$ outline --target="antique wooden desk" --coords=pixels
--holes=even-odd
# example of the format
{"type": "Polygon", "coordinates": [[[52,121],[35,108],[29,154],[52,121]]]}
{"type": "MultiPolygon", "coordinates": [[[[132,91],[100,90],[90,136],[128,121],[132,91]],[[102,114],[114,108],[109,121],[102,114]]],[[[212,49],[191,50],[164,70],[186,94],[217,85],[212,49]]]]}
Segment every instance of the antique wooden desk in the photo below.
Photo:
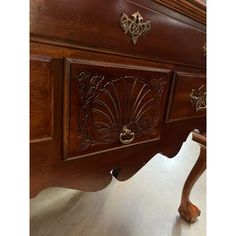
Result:
{"type": "Polygon", "coordinates": [[[86,1],[78,0],[31,0],[30,9],[30,134],[31,197],[35,196],[38,192],[47,187],[58,186],[79,189],[85,191],[93,191],[103,188],[109,184],[112,178],[110,172],[120,180],[127,180],[158,152],[170,157],[174,157],[189,133],[196,128],[205,133],[206,123],[206,46],[205,5],[194,1],[122,0],[99,1],[95,0],[86,1]]]}

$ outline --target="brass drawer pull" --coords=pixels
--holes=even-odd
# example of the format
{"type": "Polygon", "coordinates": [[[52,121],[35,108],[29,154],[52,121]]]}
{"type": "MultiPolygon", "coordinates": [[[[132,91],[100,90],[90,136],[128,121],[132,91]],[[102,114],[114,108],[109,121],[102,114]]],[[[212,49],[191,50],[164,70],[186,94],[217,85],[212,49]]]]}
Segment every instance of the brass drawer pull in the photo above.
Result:
{"type": "Polygon", "coordinates": [[[121,134],[120,132],[120,139],[121,143],[126,144],[127,144],[131,143],[134,139],[134,132],[130,132],[132,131],[130,130],[124,126],[122,132],[121,134]],[[126,137],[131,137],[128,139],[122,139],[126,137]]]}
{"type": "Polygon", "coordinates": [[[129,33],[132,39],[134,44],[136,44],[138,40],[138,39],[142,34],[142,36],[151,29],[151,21],[146,21],[145,23],[141,22],[143,21],[143,18],[139,12],[138,11],[133,14],[132,15],[133,19],[131,19],[124,13],[122,13],[122,16],[120,20],[120,24],[125,33],[129,33]]]}
{"type": "Polygon", "coordinates": [[[192,103],[193,107],[195,107],[196,112],[202,111],[206,109],[207,108],[206,101],[206,89],[205,85],[202,85],[200,88],[196,89],[192,89],[192,91],[190,95],[190,102],[192,103]]]}

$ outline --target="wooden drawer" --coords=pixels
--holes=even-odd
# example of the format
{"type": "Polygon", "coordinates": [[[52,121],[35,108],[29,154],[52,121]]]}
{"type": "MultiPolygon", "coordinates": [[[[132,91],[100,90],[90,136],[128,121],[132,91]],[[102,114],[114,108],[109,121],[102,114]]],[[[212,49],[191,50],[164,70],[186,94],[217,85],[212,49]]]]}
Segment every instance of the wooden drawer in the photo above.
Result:
{"type": "Polygon", "coordinates": [[[167,94],[170,74],[170,70],[142,67],[138,67],[100,62],[96,62],[74,59],[66,59],[65,64],[64,99],[64,137],[63,141],[64,159],[80,157],[90,154],[121,148],[140,143],[156,140],[160,138],[160,124],[163,117],[164,106],[167,94]]]}
{"type": "Polygon", "coordinates": [[[31,35],[31,40],[51,42],[61,45],[92,49],[101,51],[114,53],[151,60],[173,64],[192,65],[196,67],[205,67],[206,63],[203,51],[203,47],[206,41],[205,26],[167,8],[160,5],[154,1],[132,0],[112,0],[108,1],[92,0],[88,1],[76,0],[52,0],[48,1],[42,0],[39,1],[31,0],[31,25],[30,29],[31,35]],[[134,19],[132,15],[138,11],[143,19],[141,23],[151,22],[151,29],[142,36],[139,37],[135,46],[129,32],[125,33],[120,24],[120,21],[123,13],[133,21],[134,19]]]}
{"type": "Polygon", "coordinates": [[[205,110],[206,105],[204,101],[206,101],[206,79],[205,75],[201,74],[196,74],[180,72],[176,72],[172,86],[170,99],[168,107],[167,116],[167,121],[175,121],[185,119],[193,118],[202,117],[206,116],[206,108],[205,110]]]}

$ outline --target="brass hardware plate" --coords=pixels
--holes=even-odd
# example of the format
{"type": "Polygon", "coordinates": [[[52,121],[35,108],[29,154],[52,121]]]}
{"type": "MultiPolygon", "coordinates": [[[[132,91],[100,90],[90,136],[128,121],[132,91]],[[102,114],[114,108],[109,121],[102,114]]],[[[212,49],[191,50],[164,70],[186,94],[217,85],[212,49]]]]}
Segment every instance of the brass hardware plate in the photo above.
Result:
{"type": "Polygon", "coordinates": [[[132,15],[133,19],[131,19],[124,13],[122,13],[122,18],[121,16],[120,23],[121,27],[127,35],[127,33],[129,33],[131,37],[134,44],[136,44],[138,40],[138,39],[141,35],[144,36],[146,32],[148,32],[151,28],[151,21],[146,21],[145,23],[141,22],[143,21],[143,18],[139,12],[138,11],[133,14],[132,15]]]}
{"type": "Polygon", "coordinates": [[[196,112],[202,111],[206,109],[207,105],[206,104],[206,86],[204,85],[203,84],[200,88],[196,89],[192,89],[192,91],[190,95],[190,102],[192,103],[193,107],[195,107],[196,112]]]}

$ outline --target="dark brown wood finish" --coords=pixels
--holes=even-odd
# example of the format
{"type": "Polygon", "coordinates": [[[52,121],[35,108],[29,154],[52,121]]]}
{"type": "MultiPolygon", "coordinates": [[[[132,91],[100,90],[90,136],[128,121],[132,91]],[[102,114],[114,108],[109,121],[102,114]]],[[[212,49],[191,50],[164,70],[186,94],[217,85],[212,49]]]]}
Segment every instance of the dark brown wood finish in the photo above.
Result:
{"type": "Polygon", "coordinates": [[[64,68],[69,74],[65,77],[64,90],[64,100],[67,101],[64,111],[64,154],[66,159],[79,157],[94,153],[121,148],[140,143],[160,139],[160,122],[163,118],[164,109],[169,85],[170,71],[159,68],[139,67],[128,65],[105,63],[90,60],[66,59],[66,65],[70,68],[64,68]],[[130,144],[124,145],[119,138],[124,126],[133,132],[134,139],[130,144]]]}
{"type": "Polygon", "coordinates": [[[192,1],[186,0],[152,0],[164,6],[166,6],[174,10],[192,18],[204,24],[206,24],[206,5],[203,1],[199,0],[190,0],[192,1]]]}
{"type": "Polygon", "coordinates": [[[206,41],[205,29],[204,25],[199,24],[187,18],[161,6],[151,1],[130,1],[125,0],[115,1],[104,1],[94,0],[89,4],[85,1],[79,0],[75,1],[61,0],[44,1],[46,0],[36,1],[32,0],[31,9],[31,32],[32,40],[39,41],[43,39],[49,42],[59,43],[64,46],[87,48],[100,51],[107,51],[114,53],[151,60],[176,64],[182,64],[194,66],[203,68],[205,65],[205,60],[202,52],[202,48],[206,41]],[[151,30],[146,34],[145,39],[140,38],[135,46],[133,44],[129,35],[124,33],[119,24],[119,22],[123,12],[131,18],[133,13],[139,11],[145,21],[151,20],[151,30]]]}
{"type": "Polygon", "coordinates": [[[205,92],[206,90],[206,78],[205,74],[197,74],[181,72],[176,72],[174,76],[173,82],[172,85],[171,96],[169,102],[167,114],[167,122],[171,122],[176,121],[183,119],[187,119],[191,118],[202,117],[206,116],[206,109],[203,109],[199,111],[196,111],[196,106],[193,106],[196,104],[192,104],[190,99],[191,95],[193,89],[196,90],[200,88],[204,89],[205,92]]]}
{"type": "Polygon", "coordinates": [[[30,74],[30,128],[31,140],[30,153],[31,157],[30,161],[32,166],[41,167],[39,165],[53,163],[61,154],[61,144],[62,132],[61,128],[62,122],[62,87],[63,65],[63,60],[49,56],[49,54],[37,54],[31,53],[30,74]]]}
{"type": "Polygon", "coordinates": [[[188,134],[196,128],[204,132],[206,127],[205,113],[198,114],[193,110],[188,98],[189,91],[197,87],[205,78],[205,59],[202,47],[205,42],[205,25],[195,21],[193,17],[188,17],[154,1],[128,0],[99,2],[95,0],[88,2],[79,0],[75,1],[54,0],[50,1],[39,1],[31,0],[31,140],[31,197],[35,195],[46,187],[57,186],[79,189],[86,191],[94,191],[105,187],[111,180],[110,170],[115,169],[121,169],[117,177],[120,180],[126,180],[139,170],[149,159],[159,152],[171,157],[175,156],[188,134]],[[130,36],[123,31],[119,24],[122,13],[126,13],[130,18],[135,11],[140,12],[144,19],[152,21],[152,28],[143,39],[141,36],[135,46],[132,42],[130,36]],[[121,143],[120,138],[124,125],[134,133],[134,140],[128,144],[121,143]],[[135,114],[141,114],[138,122],[133,122],[131,104],[136,102],[135,114]],[[107,116],[115,120],[119,118],[113,125],[107,125],[107,116]],[[103,116],[97,110],[103,111],[103,116]],[[136,99],[140,92],[140,99],[136,99]],[[82,149],[81,144],[85,145],[82,149]]]}
{"type": "Polygon", "coordinates": [[[53,97],[54,85],[54,79],[52,74],[51,76],[52,58],[44,56],[39,56],[31,55],[30,70],[31,75],[30,86],[30,118],[31,122],[30,131],[30,136],[31,142],[37,142],[45,140],[52,140],[54,135],[53,132],[54,131],[53,126],[53,103],[54,95],[53,97]]]}

